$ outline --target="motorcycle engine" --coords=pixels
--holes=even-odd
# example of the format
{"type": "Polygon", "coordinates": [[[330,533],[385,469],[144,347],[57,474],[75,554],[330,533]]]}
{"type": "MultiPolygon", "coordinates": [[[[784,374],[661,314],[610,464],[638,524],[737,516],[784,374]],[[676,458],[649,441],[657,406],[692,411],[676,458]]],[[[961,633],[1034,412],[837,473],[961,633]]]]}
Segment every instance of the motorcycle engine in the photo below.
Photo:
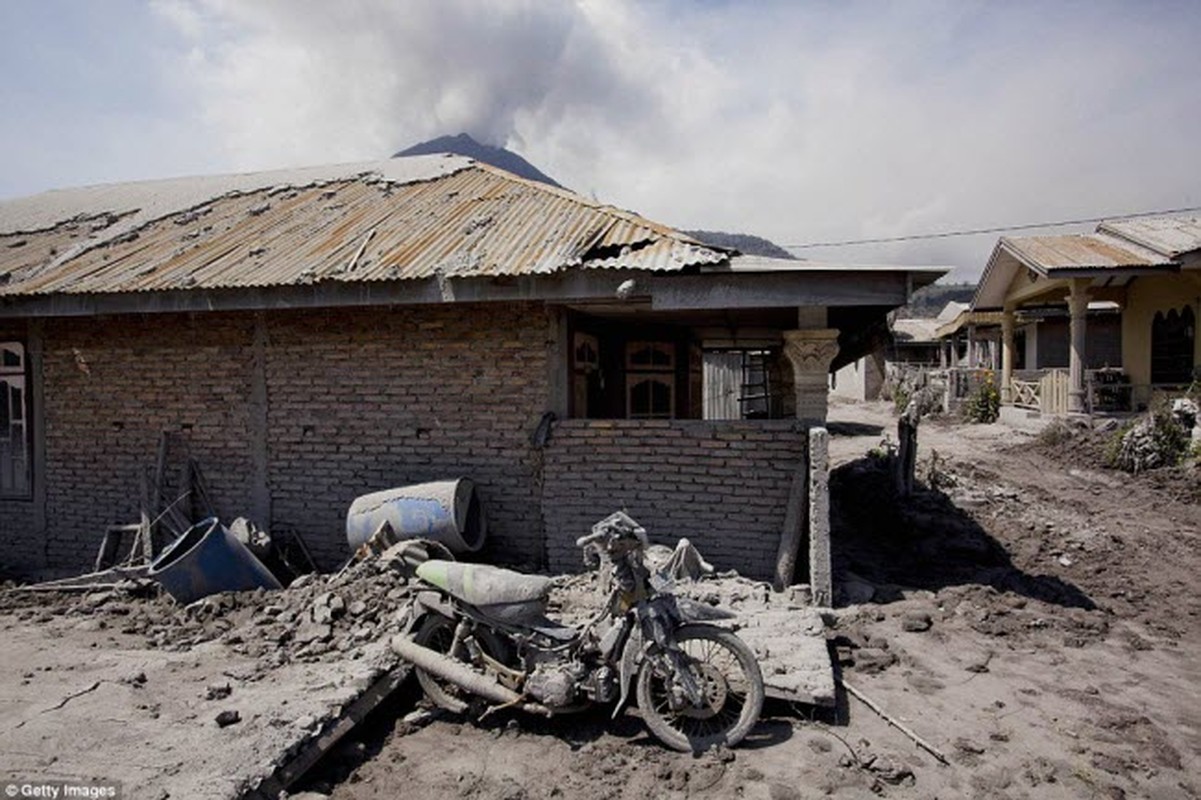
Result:
{"type": "Polygon", "coordinates": [[[530,695],[546,706],[552,708],[568,706],[575,700],[578,682],[571,667],[561,665],[539,664],[527,679],[524,687],[530,695]]]}

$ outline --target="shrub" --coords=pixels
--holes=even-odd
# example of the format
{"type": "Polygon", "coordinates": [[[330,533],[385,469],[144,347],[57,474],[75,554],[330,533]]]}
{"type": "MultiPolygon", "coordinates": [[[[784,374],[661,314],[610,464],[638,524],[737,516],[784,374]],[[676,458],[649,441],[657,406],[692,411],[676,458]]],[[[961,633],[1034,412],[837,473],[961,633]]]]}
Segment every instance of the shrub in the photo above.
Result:
{"type": "Polygon", "coordinates": [[[967,420],[976,423],[990,423],[996,421],[999,415],[1000,401],[1000,394],[994,382],[993,373],[988,371],[979,385],[972,393],[964,404],[964,415],[967,420]]]}

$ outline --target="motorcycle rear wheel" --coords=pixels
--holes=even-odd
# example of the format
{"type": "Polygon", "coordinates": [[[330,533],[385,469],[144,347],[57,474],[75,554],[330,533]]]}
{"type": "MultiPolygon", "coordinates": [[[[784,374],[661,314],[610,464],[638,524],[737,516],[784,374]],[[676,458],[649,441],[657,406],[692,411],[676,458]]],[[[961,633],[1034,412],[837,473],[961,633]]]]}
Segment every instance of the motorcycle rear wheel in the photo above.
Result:
{"type": "MultiPolygon", "coordinates": [[[[474,697],[451,682],[433,675],[419,668],[414,668],[419,683],[429,700],[437,706],[457,714],[463,714],[470,710],[474,697]]],[[[451,656],[465,663],[470,663],[461,645],[460,652],[453,654],[449,652],[453,642],[457,621],[430,612],[423,618],[414,637],[414,642],[442,654],[451,656]]],[[[495,634],[486,628],[477,626],[473,632],[474,639],[485,653],[503,663],[507,649],[503,641],[495,634]]]]}
{"type": "Polygon", "coordinates": [[[676,641],[705,691],[705,702],[700,709],[673,700],[668,678],[657,659],[646,658],[638,674],[636,692],[641,715],[652,734],[667,746],[683,752],[702,752],[716,746],[734,746],[747,735],[759,719],[765,695],[763,679],[757,660],[745,643],[730,631],[710,625],[693,624],[681,627],[676,633],[676,641]]]}

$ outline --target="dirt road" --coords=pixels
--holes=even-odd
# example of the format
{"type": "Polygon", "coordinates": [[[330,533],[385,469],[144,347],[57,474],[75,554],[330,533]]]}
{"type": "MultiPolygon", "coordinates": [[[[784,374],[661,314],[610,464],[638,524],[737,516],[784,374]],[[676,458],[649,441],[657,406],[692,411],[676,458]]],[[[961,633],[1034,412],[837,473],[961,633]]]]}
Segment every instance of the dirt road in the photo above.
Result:
{"type": "Polygon", "coordinates": [[[888,407],[877,405],[836,405],[832,410],[834,560],[842,603],[829,634],[844,678],[948,758],[944,766],[855,698],[844,695],[834,713],[775,704],[751,739],[734,751],[695,757],[665,751],[646,735],[634,712],[612,723],[600,715],[552,721],[500,717],[485,727],[444,719],[372,725],[331,759],[309,787],[343,800],[374,798],[554,798],[739,797],[779,800],[825,796],[1062,798],[1121,797],[1192,798],[1201,796],[1201,603],[1196,587],[1201,567],[1201,507],[1180,502],[1174,485],[1100,470],[1085,446],[1038,447],[1031,436],[998,425],[969,426],[923,421],[919,447],[921,491],[905,503],[892,498],[888,473],[865,453],[896,425],[888,407]]]}

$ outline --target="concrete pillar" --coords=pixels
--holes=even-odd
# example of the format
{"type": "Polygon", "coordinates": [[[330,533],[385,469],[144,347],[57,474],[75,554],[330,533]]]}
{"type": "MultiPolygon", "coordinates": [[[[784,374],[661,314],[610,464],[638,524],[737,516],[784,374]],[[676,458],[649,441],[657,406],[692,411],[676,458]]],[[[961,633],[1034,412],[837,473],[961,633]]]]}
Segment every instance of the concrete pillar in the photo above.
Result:
{"type": "Polygon", "coordinates": [[[268,335],[266,320],[263,311],[255,313],[252,343],[248,429],[251,460],[251,479],[250,483],[251,505],[249,511],[253,521],[265,529],[270,529],[272,522],[272,501],[269,483],[268,431],[269,415],[266,370],[268,335]]]}
{"type": "Polygon", "coordinates": [[[978,344],[976,341],[976,334],[974,326],[969,326],[967,329],[968,355],[968,367],[974,369],[979,366],[978,349],[978,344]]]}
{"type": "Polygon", "coordinates": [[[811,424],[825,424],[828,410],[828,384],[829,366],[838,352],[837,329],[821,328],[783,331],[784,352],[793,369],[796,404],[796,418],[811,424]]]}
{"type": "Polygon", "coordinates": [[[46,421],[43,378],[44,362],[44,325],[42,319],[34,319],[29,322],[27,347],[28,371],[30,378],[27,411],[32,429],[32,468],[31,477],[33,529],[25,534],[36,538],[41,542],[40,558],[32,566],[43,568],[50,566],[49,553],[50,542],[49,538],[47,508],[46,421]]]}
{"type": "Polygon", "coordinates": [[[1070,316],[1069,390],[1068,409],[1069,413],[1082,413],[1086,411],[1084,375],[1086,352],[1086,321],[1089,298],[1087,288],[1089,283],[1087,279],[1073,278],[1071,282],[1071,291],[1067,298],[1070,316]]]}
{"type": "Polygon", "coordinates": [[[832,605],[833,596],[830,536],[829,494],[828,479],[828,431],[823,427],[813,427],[808,432],[808,460],[809,464],[808,511],[809,579],[814,605],[827,607],[832,605]]]}
{"type": "Polygon", "coordinates": [[[1012,404],[1012,387],[1014,356],[1014,309],[1006,307],[1003,312],[1001,329],[1002,333],[1001,350],[1002,372],[1000,388],[1001,403],[1007,405],[1012,404]]]}

